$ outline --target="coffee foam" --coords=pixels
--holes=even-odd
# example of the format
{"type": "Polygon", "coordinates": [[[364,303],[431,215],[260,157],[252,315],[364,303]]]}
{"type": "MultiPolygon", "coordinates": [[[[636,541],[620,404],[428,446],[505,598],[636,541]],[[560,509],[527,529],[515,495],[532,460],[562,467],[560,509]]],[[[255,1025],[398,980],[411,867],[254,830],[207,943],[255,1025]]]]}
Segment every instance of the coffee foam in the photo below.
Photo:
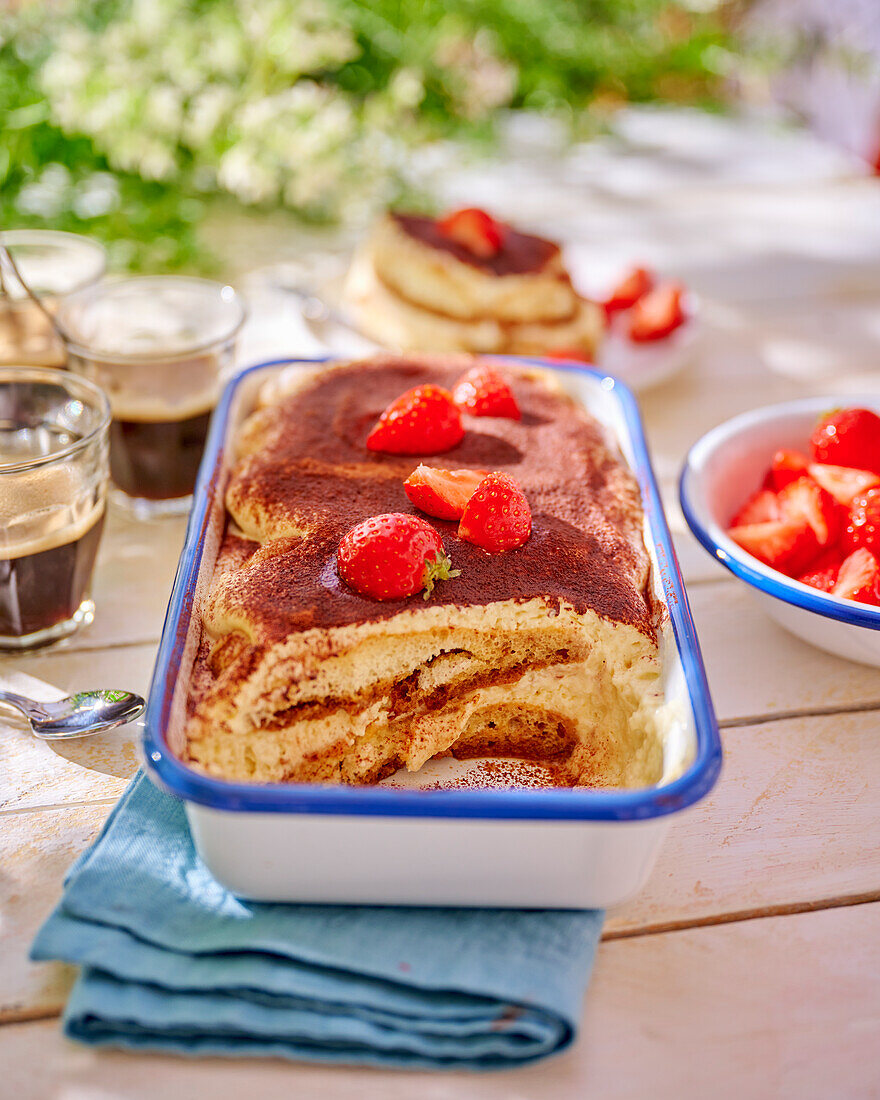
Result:
{"type": "Polygon", "coordinates": [[[0,560],[8,560],[42,552],[75,541],[83,536],[103,515],[104,499],[95,500],[93,479],[86,480],[74,465],[60,463],[17,474],[0,475],[0,560]]]}
{"type": "Polygon", "coordinates": [[[71,362],[74,369],[88,377],[104,390],[109,400],[114,419],[156,422],[185,420],[212,410],[216,403],[222,370],[225,365],[222,357],[215,354],[203,354],[178,359],[139,363],[102,361],[78,355],[72,356],[71,362]]]}

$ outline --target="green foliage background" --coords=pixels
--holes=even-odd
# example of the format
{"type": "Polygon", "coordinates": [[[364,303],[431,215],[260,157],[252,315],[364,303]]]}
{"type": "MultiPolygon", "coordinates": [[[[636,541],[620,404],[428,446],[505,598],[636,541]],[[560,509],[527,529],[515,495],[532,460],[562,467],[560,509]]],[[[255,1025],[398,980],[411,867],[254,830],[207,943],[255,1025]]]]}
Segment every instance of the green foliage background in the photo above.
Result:
{"type": "MultiPolygon", "coordinates": [[[[713,107],[721,99],[711,53],[727,45],[727,34],[717,14],[696,13],[680,0],[325,0],[324,6],[354,40],[353,55],[305,74],[309,80],[343,102],[359,128],[386,126],[411,148],[436,138],[491,141],[498,106],[551,112],[567,119],[575,132],[584,132],[618,102],[671,99],[713,107]],[[487,34],[494,56],[514,75],[507,101],[476,112],[463,106],[459,77],[443,60],[443,42],[478,42],[487,34]],[[402,72],[417,75],[419,99],[407,109],[391,103],[389,90],[402,72]]],[[[220,154],[211,144],[199,150],[181,143],[173,149],[175,170],[161,179],[144,178],[144,172],[119,169],[111,144],[68,119],[63,127],[44,88],[43,67],[58,47],[59,37],[73,27],[97,41],[131,17],[132,0],[81,0],[68,6],[34,0],[0,15],[0,226],[38,225],[89,233],[112,245],[111,260],[117,268],[209,270],[212,262],[199,241],[198,226],[220,188],[200,182],[198,170],[220,154]],[[63,165],[50,217],[21,200],[49,165],[63,165]],[[88,206],[83,193],[108,178],[114,186],[114,202],[88,206]]],[[[224,18],[233,28],[242,11],[236,0],[163,0],[180,15],[181,34],[197,34],[201,19],[224,18]]],[[[296,81],[269,49],[254,55],[247,82],[269,98],[296,81]]],[[[309,0],[255,0],[283,17],[307,19],[309,0]]],[[[302,217],[332,217],[336,212],[288,202],[302,217]]]]}

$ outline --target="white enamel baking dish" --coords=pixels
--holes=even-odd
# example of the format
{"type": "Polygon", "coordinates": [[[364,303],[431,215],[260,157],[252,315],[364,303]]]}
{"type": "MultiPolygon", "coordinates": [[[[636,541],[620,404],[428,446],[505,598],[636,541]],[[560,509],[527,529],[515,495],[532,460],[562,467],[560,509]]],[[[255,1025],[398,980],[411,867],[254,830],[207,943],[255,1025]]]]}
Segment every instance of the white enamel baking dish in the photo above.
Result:
{"type": "Polygon", "coordinates": [[[670,611],[661,638],[665,698],[676,716],[664,748],[664,779],[657,787],[639,790],[541,789],[504,790],[419,789],[460,764],[435,760],[402,784],[360,787],[314,784],[257,785],[226,782],[200,774],[177,759],[191,666],[198,641],[199,619],[193,611],[211,578],[223,525],[228,443],[253,405],[257,388],[275,372],[297,363],[312,369],[316,361],[288,360],[253,366],[229,384],[215,414],[197,486],[186,539],[165,622],[148,703],[143,744],[146,769],[156,783],[184,800],[195,843],[203,861],[219,881],[238,895],[257,900],[340,903],[585,908],[613,906],[637,892],[646,882],[671,819],[705,796],[718,777],[722,750],[692,618],[654,479],[634,398],[621,384],[587,367],[526,360],[552,371],[616,437],[625,458],[638,477],[645,504],[647,544],[652,557],[655,589],[670,611]]]}
{"type": "MultiPolygon", "coordinates": [[[[784,448],[808,452],[810,435],[820,417],[836,404],[825,395],[752,410],[723,423],[699,440],[688,454],[680,481],[680,499],[684,516],[696,538],[720,563],[751,587],[752,594],[767,614],[796,636],[825,651],[861,663],[880,668],[880,609],[825,593],[790,578],[763,564],[727,537],[728,522],[749,495],[758,489],[777,449],[784,448]]],[[[872,408],[880,414],[880,403],[876,395],[849,395],[840,405],[872,408]]]]}

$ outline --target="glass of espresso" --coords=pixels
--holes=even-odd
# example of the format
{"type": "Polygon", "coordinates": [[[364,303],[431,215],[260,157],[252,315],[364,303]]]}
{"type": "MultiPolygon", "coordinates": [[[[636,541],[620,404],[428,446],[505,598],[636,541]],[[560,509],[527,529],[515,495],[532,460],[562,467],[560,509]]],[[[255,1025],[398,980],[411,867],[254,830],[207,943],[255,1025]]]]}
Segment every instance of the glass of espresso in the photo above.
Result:
{"type": "MultiPolygon", "coordinates": [[[[50,312],[54,312],[63,296],[98,282],[105,272],[105,251],[101,245],[85,237],[63,232],[35,230],[13,230],[0,233],[0,241],[9,251],[21,276],[50,312]]],[[[8,260],[0,252],[0,364],[63,367],[66,363],[66,350],[46,317],[27,294],[8,260]]]]}
{"type": "Polygon", "coordinates": [[[0,649],[24,649],[61,639],[92,620],[95,606],[90,598],[91,578],[103,526],[109,474],[109,404],[104,394],[92,383],[59,370],[19,367],[0,367],[0,649]]]}
{"type": "Polygon", "coordinates": [[[94,381],[109,397],[112,412],[110,464],[115,498],[143,518],[188,511],[213,409],[221,386],[232,367],[237,336],[246,316],[240,296],[231,287],[200,279],[172,276],[129,278],[92,287],[67,298],[57,313],[68,342],[69,369],[94,381]]]}

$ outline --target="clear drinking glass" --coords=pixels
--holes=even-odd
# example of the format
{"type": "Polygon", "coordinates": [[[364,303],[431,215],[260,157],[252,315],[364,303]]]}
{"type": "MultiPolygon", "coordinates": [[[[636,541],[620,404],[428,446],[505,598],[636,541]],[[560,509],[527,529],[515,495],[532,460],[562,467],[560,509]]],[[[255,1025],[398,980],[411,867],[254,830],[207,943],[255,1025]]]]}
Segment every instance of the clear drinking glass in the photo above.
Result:
{"type": "MultiPolygon", "coordinates": [[[[50,312],[54,312],[65,295],[98,282],[104,274],[107,259],[103,247],[91,239],[70,233],[38,230],[13,230],[0,233],[0,241],[9,250],[22,276],[50,312]]],[[[29,297],[5,258],[0,253],[0,364],[63,367],[66,360],[65,350],[46,317],[29,297]]]]}
{"type": "Polygon", "coordinates": [[[0,648],[24,649],[54,641],[92,621],[95,606],[90,598],[91,578],[103,526],[109,474],[109,405],[105,396],[94,384],[63,371],[25,367],[0,367],[0,648]]]}
{"type": "Polygon", "coordinates": [[[236,340],[246,314],[241,299],[232,287],[200,279],[159,275],[106,282],[68,297],[57,313],[68,340],[68,368],[91,379],[107,393],[111,406],[111,477],[119,492],[113,497],[143,517],[188,511],[211,417],[222,383],[233,365],[236,340]]]}

